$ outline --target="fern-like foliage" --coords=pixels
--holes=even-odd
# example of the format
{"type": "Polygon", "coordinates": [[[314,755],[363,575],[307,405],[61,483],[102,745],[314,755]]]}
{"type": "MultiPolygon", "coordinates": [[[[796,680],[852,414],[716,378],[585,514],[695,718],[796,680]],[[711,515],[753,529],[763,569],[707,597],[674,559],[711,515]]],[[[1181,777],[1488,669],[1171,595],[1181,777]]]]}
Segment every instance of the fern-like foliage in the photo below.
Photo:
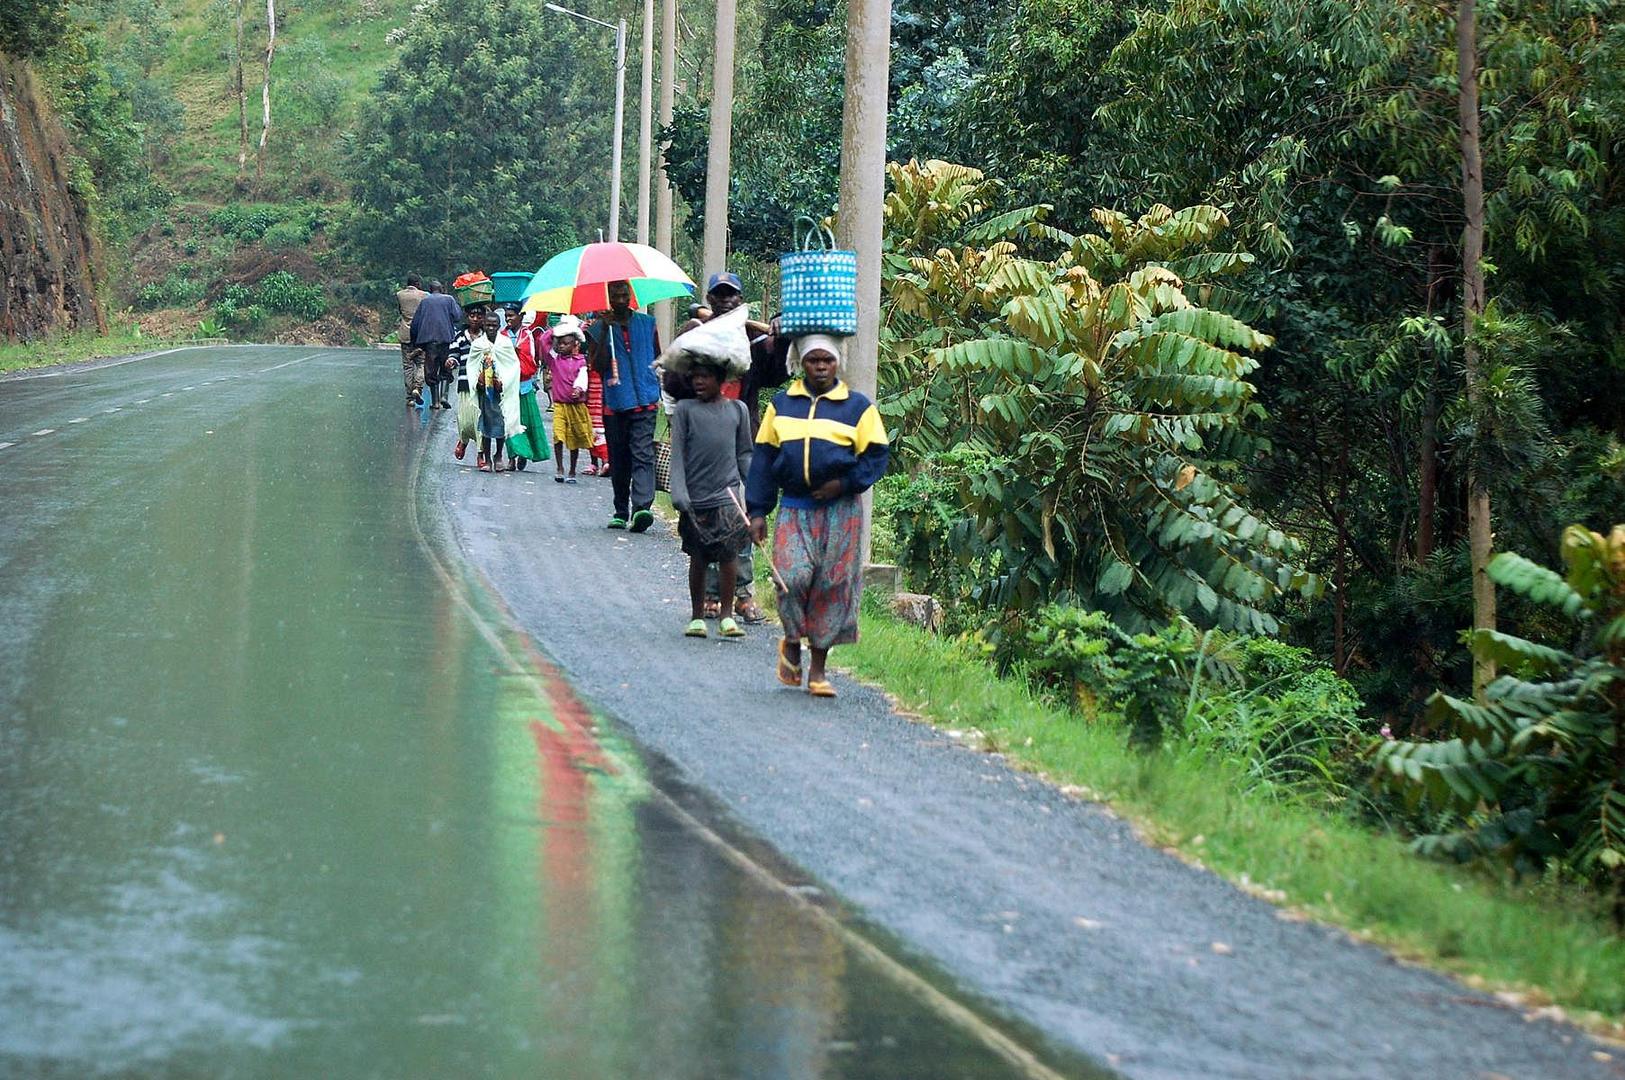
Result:
{"type": "Polygon", "coordinates": [[[1092,215],[1098,230],[1078,237],[1042,228],[1049,208],[1031,207],[986,216],[1000,185],[961,165],[893,165],[886,214],[893,258],[888,264],[881,402],[902,464],[970,445],[987,465],[967,477],[963,494],[975,528],[962,535],[996,573],[982,593],[991,604],[1027,608],[1053,601],[1103,610],[1132,631],[1163,625],[1175,611],[1202,625],[1254,633],[1275,631],[1272,603],[1288,591],[1314,596],[1321,583],[1296,565],[1296,542],[1253,512],[1228,477],[1258,448],[1248,436],[1249,421],[1263,414],[1250,379],[1272,339],[1233,316],[1193,301],[1214,279],[1246,267],[1250,255],[1209,249],[1229,223],[1218,207],[1154,208],[1137,219],[1106,209],[1092,215]]]}
{"type": "Polygon", "coordinates": [[[1377,781],[1402,791],[1414,802],[1456,811],[1468,824],[1462,830],[1419,838],[1419,851],[1465,859],[1494,853],[1527,870],[1558,860],[1613,892],[1617,912],[1625,911],[1625,638],[1616,629],[1625,622],[1625,524],[1605,536],[1575,524],[1563,533],[1564,574],[1512,553],[1498,554],[1488,568],[1496,583],[1540,605],[1558,609],[1575,621],[1579,646],[1572,651],[1493,631],[1477,630],[1468,638],[1476,656],[1493,660],[1508,673],[1492,683],[1482,704],[1436,693],[1429,703],[1430,720],[1453,737],[1433,742],[1388,741],[1376,747],[1377,781]]]}

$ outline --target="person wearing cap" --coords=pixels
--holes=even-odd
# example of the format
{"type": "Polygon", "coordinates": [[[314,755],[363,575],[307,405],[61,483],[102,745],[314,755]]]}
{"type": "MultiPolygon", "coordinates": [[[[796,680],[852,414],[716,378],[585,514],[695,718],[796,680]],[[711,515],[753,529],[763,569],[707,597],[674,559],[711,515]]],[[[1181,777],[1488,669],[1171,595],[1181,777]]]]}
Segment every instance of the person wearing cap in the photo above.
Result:
{"type": "Polygon", "coordinates": [[[588,375],[582,345],[585,336],[580,323],[574,316],[566,315],[543,334],[539,348],[549,394],[553,402],[554,449],[556,469],[555,483],[577,484],[577,468],[580,451],[591,451],[595,442],[588,406],[588,375]],[[564,452],[570,450],[568,476],[564,471],[564,452]]]}
{"type": "MultiPolygon", "coordinates": [[[[782,386],[788,379],[788,355],[790,340],[777,334],[773,324],[747,320],[744,331],[750,343],[750,368],[742,378],[728,381],[722,388],[722,396],[740,399],[745,405],[753,439],[759,424],[761,390],[782,386]]],[[[742,283],[737,275],[723,271],[711,275],[708,280],[704,306],[681,329],[680,333],[734,310],[743,303],[742,283]]],[[[748,542],[737,564],[734,611],[742,622],[753,625],[765,621],[765,615],[754,599],[753,566],[748,542]]],[[[721,611],[719,565],[713,564],[707,568],[705,613],[708,618],[717,618],[721,611]]],[[[674,376],[666,379],[666,391],[675,401],[694,396],[681,379],[674,376]]]]}
{"type": "Polygon", "coordinates": [[[766,515],[779,505],[772,555],[779,578],[778,608],[785,635],[779,645],[777,676],[786,685],[800,687],[804,646],[811,653],[806,690],[815,697],[834,697],[836,692],[826,675],[826,657],[833,646],[857,641],[862,581],[862,508],[858,497],[884,475],[889,461],[888,436],[874,403],[838,378],[842,346],[834,337],[808,334],[795,342],[804,376],[776,395],[761,419],[746,487],[746,501],[752,537],[758,544],[766,540],[766,515]]]}

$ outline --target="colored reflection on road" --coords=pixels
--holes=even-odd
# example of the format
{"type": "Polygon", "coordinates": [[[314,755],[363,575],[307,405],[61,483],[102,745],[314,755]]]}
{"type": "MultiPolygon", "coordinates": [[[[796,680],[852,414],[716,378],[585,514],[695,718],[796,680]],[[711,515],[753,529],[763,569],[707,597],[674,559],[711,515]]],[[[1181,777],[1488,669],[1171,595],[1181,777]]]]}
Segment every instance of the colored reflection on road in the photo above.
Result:
{"type": "Polygon", "coordinates": [[[389,353],[244,350],[187,353],[70,378],[7,384],[0,395],[0,477],[0,621],[10,636],[0,653],[0,1075],[453,1077],[1004,1076],[986,1050],[860,962],[833,928],[722,857],[654,799],[636,752],[602,726],[510,625],[431,526],[436,499],[416,486],[424,417],[398,410],[389,353]],[[24,431],[50,429],[52,441],[30,444],[24,431]]]}

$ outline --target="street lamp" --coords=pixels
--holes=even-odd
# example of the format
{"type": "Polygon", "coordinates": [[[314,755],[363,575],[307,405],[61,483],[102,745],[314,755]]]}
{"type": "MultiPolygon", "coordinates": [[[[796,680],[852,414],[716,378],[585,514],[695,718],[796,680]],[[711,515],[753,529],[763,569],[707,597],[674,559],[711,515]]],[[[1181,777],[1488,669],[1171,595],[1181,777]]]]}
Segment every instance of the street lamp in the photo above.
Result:
{"type": "Polygon", "coordinates": [[[609,222],[609,241],[618,241],[621,198],[622,149],[626,60],[626,22],[624,18],[613,24],[552,3],[545,3],[546,9],[614,30],[616,34],[616,87],[614,113],[614,133],[611,170],[611,214],[609,222]]]}

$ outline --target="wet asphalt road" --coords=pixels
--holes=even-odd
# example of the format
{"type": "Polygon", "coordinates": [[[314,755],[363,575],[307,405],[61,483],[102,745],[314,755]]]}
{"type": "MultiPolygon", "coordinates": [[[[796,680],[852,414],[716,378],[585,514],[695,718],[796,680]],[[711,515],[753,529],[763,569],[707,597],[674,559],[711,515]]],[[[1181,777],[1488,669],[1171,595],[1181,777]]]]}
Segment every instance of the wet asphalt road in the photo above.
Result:
{"type": "Polygon", "coordinates": [[[0,1076],[1010,1076],[976,1021],[916,995],[842,935],[698,840],[685,814],[661,809],[666,792],[804,893],[815,883],[843,924],[908,962],[1066,1076],[1205,1077],[1598,1078],[1623,1075],[1583,1035],[1518,1013],[1326,929],[1279,920],[1274,909],[1137,842],[1123,823],[891,713],[880,694],[844,683],[839,702],[814,702],[773,682],[770,633],[739,643],[683,640],[683,560],[663,526],[641,538],[607,532],[608,483],[555,486],[546,471],[483,476],[450,457],[451,419],[401,409],[393,353],[257,348],[199,350],[0,383],[0,607],[10,640],[0,655],[0,1076]],[[570,681],[555,679],[465,571],[481,575],[570,681]],[[596,727],[576,692],[612,721],[596,727]]]}
{"type": "Polygon", "coordinates": [[[896,716],[879,693],[843,680],[839,702],[816,702],[773,681],[773,634],[759,627],[745,643],[679,637],[687,615],[684,559],[664,523],[642,537],[605,531],[610,505],[607,481],[559,487],[544,473],[484,475],[452,460],[450,421],[438,422],[424,482],[440,494],[460,543],[526,629],[580,689],[646,750],[668,762],[671,778],[705,792],[741,831],[759,837],[846,903],[853,919],[893,937],[901,954],[938,966],[991,1015],[1012,1017],[1044,1034],[1033,1043],[1079,1052],[1125,1076],[1161,1080],[1196,1078],[1388,1078],[1553,1080],[1625,1076],[1620,1063],[1595,1060],[1596,1043],[1571,1028],[1533,1021],[1442,976],[1410,968],[1331,929],[1281,919],[1274,908],[1137,841],[1127,826],[1099,805],[1073,800],[989,757],[958,747],[938,731],[896,716]]]}
{"type": "Polygon", "coordinates": [[[1021,1075],[1004,1056],[817,909],[741,865],[652,786],[636,748],[598,724],[418,511],[428,418],[401,409],[394,352],[265,348],[192,350],[0,382],[0,806],[0,1077],[604,1078],[955,1077],[970,1080],[1021,1075]]]}

